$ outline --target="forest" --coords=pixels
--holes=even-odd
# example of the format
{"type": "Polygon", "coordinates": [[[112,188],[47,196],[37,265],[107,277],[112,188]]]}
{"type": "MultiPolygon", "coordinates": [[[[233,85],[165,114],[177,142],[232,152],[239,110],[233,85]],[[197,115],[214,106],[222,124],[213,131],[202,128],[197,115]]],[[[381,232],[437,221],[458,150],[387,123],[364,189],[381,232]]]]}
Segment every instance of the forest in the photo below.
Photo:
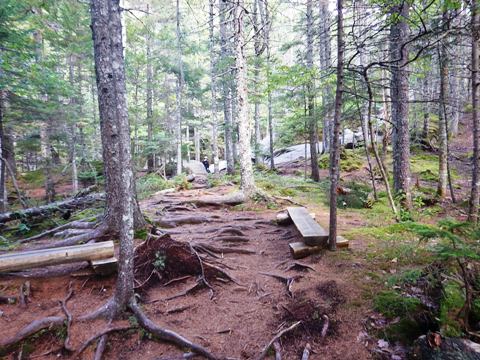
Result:
{"type": "Polygon", "coordinates": [[[0,359],[142,359],[278,360],[361,359],[480,360],[480,0],[0,0],[0,359]]]}

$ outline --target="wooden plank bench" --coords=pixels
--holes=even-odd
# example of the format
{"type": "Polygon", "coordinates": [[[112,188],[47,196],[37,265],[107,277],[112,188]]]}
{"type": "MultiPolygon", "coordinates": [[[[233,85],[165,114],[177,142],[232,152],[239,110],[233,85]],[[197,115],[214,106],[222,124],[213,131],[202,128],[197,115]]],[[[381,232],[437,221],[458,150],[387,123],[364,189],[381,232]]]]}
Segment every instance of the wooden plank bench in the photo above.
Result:
{"type": "Polygon", "coordinates": [[[111,258],[114,256],[114,245],[113,241],[105,241],[96,243],[54,248],[18,252],[0,255],[0,272],[5,272],[23,270],[31,268],[76,262],[85,261],[92,261],[111,258]]]}
{"type": "Polygon", "coordinates": [[[290,217],[294,223],[296,227],[302,236],[306,245],[312,246],[321,245],[327,245],[328,241],[328,232],[319,225],[312,217],[308,212],[306,208],[300,207],[288,207],[287,211],[290,217]]]}

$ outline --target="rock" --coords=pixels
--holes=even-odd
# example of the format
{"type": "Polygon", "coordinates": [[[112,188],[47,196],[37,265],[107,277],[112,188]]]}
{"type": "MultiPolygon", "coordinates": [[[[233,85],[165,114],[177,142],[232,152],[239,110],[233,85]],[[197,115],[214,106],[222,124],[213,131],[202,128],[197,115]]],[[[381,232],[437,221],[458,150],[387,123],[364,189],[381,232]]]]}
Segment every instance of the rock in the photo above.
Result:
{"type": "Polygon", "coordinates": [[[457,338],[446,338],[442,337],[440,342],[438,339],[438,335],[429,333],[430,334],[421,336],[415,341],[411,358],[419,360],[480,360],[480,344],[478,344],[468,340],[457,338]],[[436,341],[432,341],[433,338],[436,341]]]}

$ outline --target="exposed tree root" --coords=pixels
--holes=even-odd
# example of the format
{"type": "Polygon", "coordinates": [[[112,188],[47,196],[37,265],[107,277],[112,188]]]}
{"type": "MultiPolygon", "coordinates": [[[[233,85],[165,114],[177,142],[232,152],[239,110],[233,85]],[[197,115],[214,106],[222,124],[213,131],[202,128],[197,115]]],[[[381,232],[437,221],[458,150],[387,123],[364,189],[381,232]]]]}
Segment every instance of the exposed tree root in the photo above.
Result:
{"type": "Polygon", "coordinates": [[[207,250],[214,253],[219,254],[233,253],[242,254],[255,254],[256,252],[252,250],[248,249],[237,248],[221,247],[214,246],[207,243],[198,243],[198,242],[193,244],[194,248],[198,251],[202,251],[207,250]]]}
{"type": "Polygon", "coordinates": [[[145,303],[149,304],[156,303],[156,302],[173,300],[174,299],[185,296],[205,286],[204,285],[201,281],[197,281],[192,285],[188,287],[180,292],[168,297],[164,298],[154,299],[147,302],[145,303]]]}
{"type": "Polygon", "coordinates": [[[242,242],[242,243],[249,242],[249,240],[247,237],[243,236],[238,236],[232,235],[230,236],[219,236],[214,238],[216,241],[229,242],[237,243],[242,242]]]}
{"type": "Polygon", "coordinates": [[[189,352],[181,355],[167,355],[154,359],[157,360],[181,360],[190,359],[198,355],[194,354],[196,353],[189,352]]]}
{"type": "Polygon", "coordinates": [[[94,360],[100,360],[103,358],[103,354],[105,350],[108,338],[108,335],[106,334],[99,339],[97,346],[94,357],[94,360]]]}
{"type": "Polygon", "coordinates": [[[201,346],[194,343],[180,335],[170,330],[159,327],[146,316],[136,304],[133,303],[128,306],[132,311],[136,317],[140,326],[155,336],[161,339],[175,344],[183,348],[187,348],[191,350],[195,353],[203,356],[208,359],[217,360],[218,358],[212,354],[207,350],[201,346]]]}
{"type": "Polygon", "coordinates": [[[273,341],[273,345],[272,343],[275,353],[275,360],[282,360],[281,349],[281,347],[279,342],[278,340],[274,342],[273,341]]]}
{"type": "Polygon", "coordinates": [[[170,228],[176,227],[180,225],[187,224],[198,224],[212,221],[211,217],[203,216],[195,215],[197,216],[191,215],[180,215],[178,216],[174,216],[164,217],[154,220],[154,223],[158,226],[170,228]]]}
{"type": "Polygon", "coordinates": [[[311,349],[311,345],[308,343],[307,343],[304,348],[301,360],[308,360],[310,355],[311,349]]]}
{"type": "Polygon", "coordinates": [[[269,276],[275,278],[280,281],[285,283],[287,292],[290,297],[293,297],[292,287],[295,280],[302,277],[301,275],[297,275],[292,277],[286,277],[281,275],[270,273],[260,272],[260,274],[267,276],[269,276]]]}
{"type": "Polygon", "coordinates": [[[94,335],[87,340],[82,345],[76,352],[74,356],[74,359],[78,359],[83,352],[96,340],[105,336],[110,333],[114,332],[130,330],[130,329],[134,328],[133,326],[129,325],[123,325],[119,326],[116,326],[108,328],[94,335]]]}
{"type": "Polygon", "coordinates": [[[169,280],[184,276],[198,276],[202,273],[206,280],[215,279],[219,277],[231,280],[231,276],[221,269],[207,262],[203,261],[199,262],[199,257],[195,250],[187,243],[174,240],[167,234],[159,236],[149,234],[146,240],[135,249],[135,282],[142,285],[136,287],[140,289],[146,289],[155,282],[167,283],[169,280]]]}
{"type": "Polygon", "coordinates": [[[19,296],[19,305],[22,307],[26,307],[29,300],[28,299],[30,295],[31,291],[31,286],[29,281],[25,281],[27,282],[22,283],[20,287],[19,296]]]}
{"type": "Polygon", "coordinates": [[[73,295],[73,291],[71,288],[71,282],[69,286],[70,290],[65,299],[60,301],[60,305],[65,315],[66,319],[66,333],[67,335],[64,342],[64,348],[68,351],[73,352],[74,350],[70,343],[70,332],[71,324],[73,319],[71,314],[68,310],[66,306],[67,302],[73,295]]]}
{"type": "Polygon", "coordinates": [[[264,359],[273,343],[277,341],[284,335],[287,333],[292,331],[298,327],[301,323],[301,321],[298,321],[287,328],[281,331],[271,339],[269,343],[266,345],[261,353],[256,359],[256,360],[260,360],[264,359]]]}
{"type": "Polygon", "coordinates": [[[302,263],[298,262],[293,262],[293,263],[289,265],[286,269],[286,271],[293,270],[297,270],[306,271],[310,270],[315,272],[316,271],[315,268],[307,264],[302,263]]]}
{"type": "Polygon", "coordinates": [[[218,229],[220,230],[215,234],[218,235],[225,235],[225,234],[242,236],[244,237],[246,236],[244,232],[241,230],[237,228],[233,227],[225,227],[225,228],[218,229]]]}
{"type": "Polygon", "coordinates": [[[0,356],[3,356],[17,346],[20,342],[42,330],[47,329],[51,329],[60,327],[64,326],[64,321],[67,319],[63,316],[51,316],[36,320],[35,320],[23,328],[10,338],[2,339],[0,341],[0,356]]]}

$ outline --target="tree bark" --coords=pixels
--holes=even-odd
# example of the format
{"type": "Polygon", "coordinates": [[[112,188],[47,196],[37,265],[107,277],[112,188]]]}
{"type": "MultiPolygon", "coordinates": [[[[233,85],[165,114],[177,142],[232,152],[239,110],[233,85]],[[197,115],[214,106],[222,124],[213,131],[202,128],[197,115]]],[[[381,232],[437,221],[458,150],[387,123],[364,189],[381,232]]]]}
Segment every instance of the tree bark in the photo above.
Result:
{"type": "MultiPolygon", "coordinates": [[[[448,157],[447,159],[448,151],[448,133],[447,135],[448,122],[446,110],[448,101],[448,55],[445,41],[442,41],[439,45],[438,53],[439,57],[440,85],[439,123],[438,129],[439,147],[439,177],[437,193],[440,199],[445,199],[447,192],[447,182],[448,178],[447,167],[448,157]]],[[[445,9],[442,17],[444,21],[448,21],[448,14],[445,9]]]]}
{"type": "Polygon", "coordinates": [[[220,12],[219,16],[220,22],[220,37],[221,53],[220,51],[221,58],[220,63],[225,64],[222,69],[224,73],[222,83],[223,98],[224,118],[225,155],[227,166],[227,174],[234,174],[233,138],[232,137],[233,122],[232,117],[232,95],[230,73],[230,65],[229,52],[227,44],[228,39],[227,28],[227,12],[231,11],[226,1],[219,0],[219,6],[220,12]]]}
{"type": "Polygon", "coordinates": [[[176,91],[176,101],[177,111],[176,115],[177,137],[177,174],[181,174],[183,169],[182,148],[182,95],[184,78],[183,69],[182,51],[181,44],[180,21],[180,1],[176,0],[176,37],[177,45],[178,67],[178,75],[176,91]]]}
{"type": "MultiPolygon", "coordinates": [[[[320,33],[319,37],[320,53],[320,67],[323,75],[326,75],[330,69],[331,65],[331,55],[330,32],[330,22],[331,16],[328,6],[328,1],[324,0],[321,0],[319,4],[319,27],[320,33]]],[[[331,120],[331,114],[332,90],[331,85],[327,82],[323,87],[322,99],[323,115],[323,134],[322,138],[323,144],[323,151],[328,152],[330,148],[331,135],[332,131],[331,120]]]]}
{"type": "Polygon", "coordinates": [[[473,154],[472,175],[471,192],[469,202],[469,213],[468,220],[478,223],[479,193],[480,195],[480,135],[479,112],[479,74],[480,68],[479,64],[480,48],[480,1],[476,0],[472,1],[471,18],[472,43],[471,64],[471,85],[472,107],[473,137],[473,154]]]}
{"type": "Polygon", "coordinates": [[[395,191],[403,197],[402,203],[407,208],[411,208],[411,194],[410,185],[411,181],[410,166],[410,149],[409,128],[408,113],[409,109],[408,100],[408,81],[409,77],[408,68],[408,46],[406,43],[408,39],[409,28],[407,22],[409,15],[409,2],[401,2],[401,5],[392,5],[391,12],[392,17],[397,17],[392,24],[390,28],[390,54],[392,63],[391,70],[391,75],[392,121],[394,125],[393,132],[393,173],[394,187],[395,191]]]}
{"type": "MultiPolygon", "coordinates": [[[[7,209],[7,199],[6,178],[6,164],[4,161],[0,161],[0,213],[4,213],[7,209]]],[[[5,91],[1,89],[0,94],[0,158],[5,158],[5,154],[4,127],[3,122],[4,124],[4,105],[5,91]]]]}
{"type": "Polygon", "coordinates": [[[110,314],[115,316],[125,309],[127,305],[133,298],[133,242],[134,208],[136,204],[134,193],[134,180],[132,168],[130,133],[126,96],[125,70],[122,41],[121,11],[118,0],[92,0],[91,5],[92,27],[94,48],[95,68],[97,83],[104,165],[106,197],[105,219],[107,228],[119,236],[120,244],[117,281],[114,298],[110,305],[110,314]]]}
{"type": "MultiPolygon", "coordinates": [[[[307,89],[308,114],[309,120],[309,135],[310,149],[311,171],[311,179],[317,182],[320,180],[317,149],[317,141],[316,118],[314,102],[314,91],[315,87],[313,78],[313,74],[310,74],[307,89]]],[[[306,64],[309,71],[313,71],[313,0],[307,0],[306,23],[307,21],[306,36],[307,45],[306,58],[306,64]]]]}
{"type": "MultiPolygon", "coordinates": [[[[152,45],[152,30],[150,26],[147,26],[146,29],[147,32],[146,37],[146,60],[147,64],[146,69],[146,75],[147,79],[146,86],[147,125],[147,170],[149,173],[154,171],[155,166],[154,159],[154,152],[152,151],[153,145],[153,80],[152,57],[151,51],[152,45]]],[[[149,11],[149,6],[147,3],[147,14],[149,11]]]]}
{"type": "Polygon", "coordinates": [[[337,0],[337,80],[335,102],[335,109],[333,123],[333,135],[331,144],[330,159],[330,210],[329,233],[329,247],[332,251],[336,250],[337,232],[337,191],[339,175],[339,163],[340,151],[339,136],[341,117],[344,74],[343,71],[344,53],[345,45],[343,37],[343,0],[337,0]]]}
{"type": "Polygon", "coordinates": [[[251,147],[251,122],[248,113],[248,109],[247,70],[247,66],[245,57],[244,18],[245,11],[244,4],[244,0],[236,0],[235,7],[235,31],[237,36],[236,51],[236,82],[237,90],[236,90],[238,106],[239,132],[239,156],[241,179],[241,188],[247,198],[255,193],[256,189],[253,174],[251,147]]]}
{"type": "MultiPolygon", "coordinates": [[[[217,83],[215,65],[215,43],[214,32],[215,28],[214,21],[214,10],[215,0],[209,0],[209,40],[210,62],[211,91],[211,113],[212,135],[212,154],[214,165],[214,174],[219,172],[218,139],[217,128],[217,108],[216,87],[217,83]]],[[[198,159],[200,162],[200,153],[198,159]]]]}

